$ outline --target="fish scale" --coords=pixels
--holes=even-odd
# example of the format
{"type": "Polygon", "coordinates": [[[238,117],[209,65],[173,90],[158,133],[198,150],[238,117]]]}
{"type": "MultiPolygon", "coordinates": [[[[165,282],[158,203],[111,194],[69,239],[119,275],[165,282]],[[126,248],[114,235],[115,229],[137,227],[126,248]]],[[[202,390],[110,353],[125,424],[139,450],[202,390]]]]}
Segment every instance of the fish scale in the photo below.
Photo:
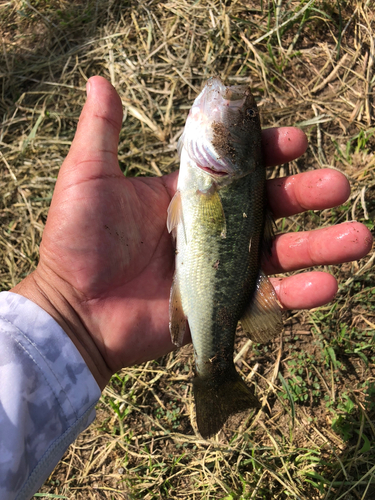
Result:
{"type": "MultiPolygon", "coordinates": [[[[253,189],[261,191],[263,181],[247,176],[221,190],[219,194],[223,208],[227,229],[226,238],[220,237],[221,227],[213,227],[200,217],[200,198],[181,195],[181,201],[186,226],[191,222],[187,244],[179,246],[176,261],[177,275],[179,280],[183,309],[189,319],[189,324],[196,353],[197,368],[203,375],[205,368],[205,360],[214,356],[218,345],[227,345],[233,350],[234,336],[237,323],[245,308],[255,287],[259,268],[259,235],[262,230],[262,225],[264,208],[262,202],[255,203],[241,195],[253,189]],[[233,334],[229,336],[227,331],[228,325],[222,323],[218,315],[221,310],[230,311],[231,320],[230,329],[233,334]],[[233,204],[233,192],[239,202],[233,204]],[[211,331],[213,335],[205,335],[207,331],[211,331]],[[249,213],[248,217],[243,217],[244,213],[249,213]],[[251,250],[249,253],[250,241],[252,241],[251,250]],[[218,262],[217,269],[214,265],[218,262]]],[[[182,226],[177,234],[178,240],[183,239],[182,226]]],[[[202,175],[198,170],[195,175],[202,175]]]]}

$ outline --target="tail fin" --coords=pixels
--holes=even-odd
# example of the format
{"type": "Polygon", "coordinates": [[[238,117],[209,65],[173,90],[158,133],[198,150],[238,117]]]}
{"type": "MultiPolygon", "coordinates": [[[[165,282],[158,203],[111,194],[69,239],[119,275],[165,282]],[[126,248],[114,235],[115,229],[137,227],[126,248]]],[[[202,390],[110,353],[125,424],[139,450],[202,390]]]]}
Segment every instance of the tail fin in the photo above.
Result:
{"type": "Polygon", "coordinates": [[[203,438],[207,438],[213,435],[219,431],[230,416],[250,408],[260,408],[261,404],[236,371],[233,364],[231,369],[227,371],[218,379],[217,372],[204,377],[196,376],[193,381],[193,388],[196,406],[196,414],[198,429],[203,438]]]}

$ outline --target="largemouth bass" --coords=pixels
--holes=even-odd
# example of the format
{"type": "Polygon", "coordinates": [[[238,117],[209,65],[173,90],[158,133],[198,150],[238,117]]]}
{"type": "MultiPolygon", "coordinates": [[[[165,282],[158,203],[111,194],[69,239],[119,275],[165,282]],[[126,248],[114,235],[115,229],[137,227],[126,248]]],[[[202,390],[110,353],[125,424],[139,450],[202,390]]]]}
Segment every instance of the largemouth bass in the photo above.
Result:
{"type": "Polygon", "coordinates": [[[270,249],[273,235],[272,218],[267,214],[265,186],[266,175],[261,145],[261,130],[258,110],[249,86],[226,86],[216,77],[210,79],[192,106],[179,144],[180,168],[177,191],[168,209],[168,229],[176,235],[176,267],[170,298],[170,329],[173,343],[181,346],[188,322],[194,347],[196,372],[193,382],[198,430],[206,438],[218,432],[230,415],[251,408],[261,407],[259,401],[236,371],[233,360],[235,334],[238,320],[251,339],[257,342],[267,342],[282,330],[281,310],[272,285],[260,269],[261,253],[270,249]]]}

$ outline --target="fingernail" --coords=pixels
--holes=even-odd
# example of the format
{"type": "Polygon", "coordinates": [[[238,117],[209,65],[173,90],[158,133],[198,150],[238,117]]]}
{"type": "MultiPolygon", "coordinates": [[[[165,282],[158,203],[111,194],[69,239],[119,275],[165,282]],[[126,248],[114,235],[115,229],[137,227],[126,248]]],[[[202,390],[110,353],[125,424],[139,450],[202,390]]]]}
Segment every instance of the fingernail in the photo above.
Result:
{"type": "Polygon", "coordinates": [[[88,97],[90,91],[91,85],[90,81],[88,80],[86,84],[86,93],[88,97]]]}

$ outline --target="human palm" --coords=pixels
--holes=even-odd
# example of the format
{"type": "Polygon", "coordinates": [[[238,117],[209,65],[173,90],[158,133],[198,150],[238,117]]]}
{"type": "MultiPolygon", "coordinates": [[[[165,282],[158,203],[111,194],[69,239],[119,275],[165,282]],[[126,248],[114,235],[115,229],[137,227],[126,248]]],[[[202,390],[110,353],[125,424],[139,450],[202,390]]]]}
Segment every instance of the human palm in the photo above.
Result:
{"type": "MultiPolygon", "coordinates": [[[[122,120],[121,101],[112,86],[100,76],[90,79],[90,90],[70,152],[60,171],[40,249],[40,261],[36,271],[13,289],[37,303],[55,317],[79,349],[102,389],[112,373],[123,367],[158,357],[172,349],[168,328],[168,301],[174,266],[174,248],[166,227],[167,208],[176,188],[177,173],[158,178],[125,178],[118,167],[117,156],[118,137],[122,120]]],[[[271,274],[323,264],[337,263],[360,258],[369,251],[372,241],[369,231],[360,223],[346,223],[332,228],[303,233],[290,233],[276,238],[270,259],[266,259],[263,266],[265,271],[271,274]]],[[[307,209],[322,209],[343,203],[349,194],[349,187],[345,177],[336,171],[325,169],[288,178],[269,181],[267,185],[269,203],[274,214],[278,217],[291,215],[307,209]]],[[[327,273],[312,272],[272,281],[283,307],[298,308],[316,307],[331,300],[337,289],[336,280],[327,273]]],[[[275,165],[296,158],[305,151],[307,145],[305,135],[296,128],[269,129],[262,134],[267,165],[275,165]]]]}
{"type": "Polygon", "coordinates": [[[116,165],[119,174],[109,178],[98,173],[93,180],[91,169],[79,170],[79,180],[75,178],[71,189],[62,189],[57,185],[47,222],[40,251],[40,268],[47,267],[59,275],[74,292],[74,306],[97,342],[102,343],[110,360],[108,364],[114,372],[123,366],[140,362],[150,358],[164,354],[172,348],[168,334],[168,301],[173,273],[174,253],[172,242],[166,227],[166,217],[174,176],[163,178],[126,179],[116,165]]]}

